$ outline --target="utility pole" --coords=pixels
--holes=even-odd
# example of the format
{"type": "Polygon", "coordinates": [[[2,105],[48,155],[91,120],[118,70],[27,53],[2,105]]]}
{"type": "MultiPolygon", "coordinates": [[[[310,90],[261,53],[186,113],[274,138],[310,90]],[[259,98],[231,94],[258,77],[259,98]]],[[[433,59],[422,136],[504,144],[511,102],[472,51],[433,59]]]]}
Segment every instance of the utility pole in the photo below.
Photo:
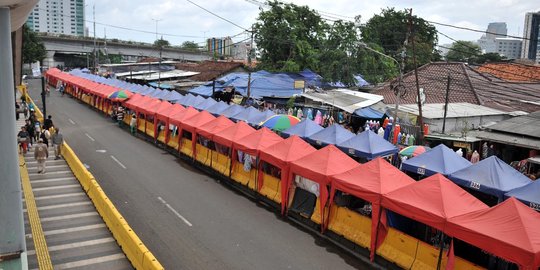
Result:
{"type": "Polygon", "coordinates": [[[444,134],[445,132],[445,127],[447,115],[449,99],[450,84],[451,80],[450,73],[448,73],[447,80],[447,86],[445,100],[444,114],[443,121],[442,133],[444,134]]]}
{"type": "Polygon", "coordinates": [[[412,44],[413,58],[413,63],[414,67],[415,75],[417,97],[418,111],[419,109],[418,123],[420,127],[420,137],[418,138],[419,144],[419,145],[423,145],[424,139],[424,135],[422,109],[422,101],[420,95],[420,89],[419,85],[418,72],[416,59],[415,42],[415,36],[413,30],[413,25],[412,8],[410,9],[409,18],[409,31],[411,34],[410,36],[412,44]]]}
{"type": "Polygon", "coordinates": [[[154,19],[152,18],[151,20],[155,21],[156,27],[156,38],[154,39],[158,40],[158,22],[162,20],[163,19],[154,19]]]}
{"type": "Polygon", "coordinates": [[[97,71],[97,65],[98,61],[97,56],[96,39],[96,29],[95,12],[95,3],[93,6],[93,23],[94,41],[94,72],[96,75],[97,71]]]}
{"type": "MultiPolygon", "coordinates": [[[[158,72],[158,88],[160,87],[161,81],[160,83],[161,77],[161,68],[162,56],[163,44],[160,44],[159,46],[160,50],[159,55],[158,72]]],[[[163,37],[160,38],[163,40],[163,37]]]]}
{"type": "Polygon", "coordinates": [[[248,101],[251,95],[251,74],[252,72],[251,67],[252,61],[253,45],[254,32],[252,26],[251,30],[250,49],[248,56],[248,75],[247,94],[247,99],[248,101]]]}

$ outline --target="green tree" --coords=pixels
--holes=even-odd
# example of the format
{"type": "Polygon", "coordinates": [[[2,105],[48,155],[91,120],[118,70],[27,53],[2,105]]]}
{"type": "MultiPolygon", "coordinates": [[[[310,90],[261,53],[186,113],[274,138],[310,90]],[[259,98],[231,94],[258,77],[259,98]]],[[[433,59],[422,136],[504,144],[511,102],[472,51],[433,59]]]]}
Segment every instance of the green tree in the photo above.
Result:
{"type": "Polygon", "coordinates": [[[170,46],[170,42],[167,40],[163,40],[165,39],[161,38],[154,41],[154,46],[159,47],[166,47],[170,46]]]}
{"type": "MultiPolygon", "coordinates": [[[[399,75],[400,67],[396,62],[390,59],[365,48],[366,47],[360,47],[356,53],[357,69],[358,73],[362,75],[365,80],[371,83],[380,83],[396,77],[399,75]]],[[[372,49],[384,54],[384,50],[378,45],[374,43],[369,43],[365,45],[372,49]]],[[[400,61],[398,58],[396,61],[400,61]]]]}
{"type": "Polygon", "coordinates": [[[270,1],[266,3],[270,6],[269,10],[260,12],[256,22],[253,27],[254,33],[254,38],[261,53],[261,68],[273,71],[280,71],[297,72],[307,68],[314,70],[318,70],[319,62],[319,47],[323,40],[326,30],[328,26],[317,13],[305,6],[297,6],[293,4],[287,4],[276,1],[270,1]]]}
{"type": "Polygon", "coordinates": [[[458,41],[453,43],[447,55],[446,54],[446,59],[449,61],[461,62],[476,63],[479,55],[481,55],[481,48],[477,45],[472,42],[468,41],[458,41]]]}
{"type": "MultiPolygon", "coordinates": [[[[405,11],[397,11],[393,8],[387,8],[382,10],[381,14],[373,16],[366,24],[360,27],[362,39],[367,43],[372,43],[380,45],[386,54],[399,59],[403,45],[409,31],[409,14],[405,11]]],[[[440,59],[440,55],[436,49],[438,40],[436,28],[420,17],[412,16],[412,29],[413,34],[408,38],[414,38],[416,51],[417,65],[419,66],[440,59]]],[[[407,52],[405,66],[405,72],[414,68],[412,57],[413,52],[411,42],[409,42],[406,48],[407,52]]]]}
{"type": "Polygon", "coordinates": [[[495,53],[486,53],[477,57],[476,61],[474,61],[478,64],[483,64],[489,62],[500,62],[508,59],[504,56],[499,55],[501,54],[495,53]]]}
{"type": "Polygon", "coordinates": [[[198,44],[192,41],[185,41],[181,44],[181,48],[189,50],[194,50],[192,51],[199,50],[199,48],[198,44]]]}
{"type": "Polygon", "coordinates": [[[30,30],[28,26],[24,25],[23,28],[23,40],[22,53],[23,63],[33,63],[37,61],[42,62],[46,55],[46,50],[42,40],[38,37],[36,33],[30,30]]]}

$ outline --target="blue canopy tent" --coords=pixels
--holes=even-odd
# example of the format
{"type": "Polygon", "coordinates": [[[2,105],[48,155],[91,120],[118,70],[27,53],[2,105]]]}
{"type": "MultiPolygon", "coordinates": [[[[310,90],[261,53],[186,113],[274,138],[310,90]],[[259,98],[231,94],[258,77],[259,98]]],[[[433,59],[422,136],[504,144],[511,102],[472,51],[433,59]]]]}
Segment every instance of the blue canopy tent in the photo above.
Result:
{"type": "Polygon", "coordinates": [[[286,138],[292,136],[292,135],[296,135],[304,139],[305,139],[314,134],[323,130],[324,128],[313,121],[309,119],[306,118],[297,124],[293,126],[288,129],[281,132],[281,135],[286,138]]]}
{"type": "Polygon", "coordinates": [[[322,130],[307,137],[307,140],[311,143],[315,145],[321,146],[325,146],[331,144],[336,145],[350,139],[356,135],[338,124],[334,124],[322,130]]]}
{"type": "Polygon", "coordinates": [[[195,96],[191,94],[187,94],[186,96],[179,101],[181,105],[186,106],[184,107],[192,106],[196,98],[195,96]]]}
{"type": "Polygon", "coordinates": [[[526,204],[537,211],[540,211],[540,181],[536,180],[523,187],[517,188],[505,194],[505,198],[514,197],[519,200],[526,204]]]}
{"type": "Polygon", "coordinates": [[[222,112],[229,108],[229,105],[226,103],[222,101],[220,101],[215,104],[207,108],[206,111],[207,111],[215,116],[221,115],[222,112]]]}
{"type": "Polygon", "coordinates": [[[192,104],[190,105],[195,108],[201,104],[206,100],[204,97],[200,96],[196,96],[193,100],[192,104]]]}
{"type": "Polygon", "coordinates": [[[370,107],[366,107],[364,108],[360,108],[354,111],[354,115],[364,118],[369,119],[379,119],[383,118],[385,114],[370,107]]]}
{"type": "Polygon", "coordinates": [[[402,170],[416,173],[422,175],[428,176],[440,173],[447,176],[459,170],[463,169],[472,165],[469,161],[457,155],[454,151],[442,144],[440,144],[429,151],[407,160],[402,163],[402,170]]]}
{"type": "Polygon", "coordinates": [[[252,123],[254,125],[259,125],[263,123],[266,120],[275,115],[276,114],[272,111],[270,110],[266,110],[258,114],[254,114],[249,116],[247,120],[248,123],[252,123]]]}
{"type": "Polygon", "coordinates": [[[210,97],[205,100],[197,105],[196,106],[195,108],[199,110],[205,110],[218,102],[213,99],[213,98],[210,97]]]}
{"type": "Polygon", "coordinates": [[[257,109],[251,106],[250,106],[246,108],[245,109],[245,110],[231,117],[231,121],[232,120],[236,122],[240,121],[249,122],[247,121],[250,115],[258,115],[262,113],[257,109]]]}
{"type": "Polygon", "coordinates": [[[390,155],[395,154],[399,151],[397,147],[378,135],[370,130],[366,130],[359,134],[346,141],[337,144],[337,147],[343,151],[357,157],[362,157],[368,159],[373,159],[377,157],[386,156],[390,155]]]}
{"type": "Polygon", "coordinates": [[[495,156],[491,156],[473,165],[453,173],[447,177],[458,185],[473,189],[483,193],[492,195],[498,198],[499,202],[504,201],[504,194],[514,189],[525,186],[531,183],[530,179],[513,168],[495,156]]]}
{"type": "Polygon", "coordinates": [[[169,101],[176,101],[182,98],[183,96],[179,93],[173,90],[174,91],[168,91],[168,93],[162,97],[164,98],[162,99],[169,101]]]}
{"type": "Polygon", "coordinates": [[[241,106],[236,104],[233,104],[228,107],[230,108],[228,108],[220,114],[226,117],[230,118],[243,111],[244,109],[245,108],[241,106]]]}

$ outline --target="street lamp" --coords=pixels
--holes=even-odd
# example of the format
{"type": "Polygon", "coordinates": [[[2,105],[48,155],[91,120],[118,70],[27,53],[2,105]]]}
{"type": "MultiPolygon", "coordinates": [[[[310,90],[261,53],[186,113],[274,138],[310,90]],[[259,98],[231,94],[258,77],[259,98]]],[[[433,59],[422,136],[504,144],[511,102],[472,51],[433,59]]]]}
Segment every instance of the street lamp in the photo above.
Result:
{"type": "Polygon", "coordinates": [[[162,20],[163,19],[157,19],[151,18],[151,20],[155,21],[156,27],[156,40],[158,40],[158,22],[162,20]]]}
{"type": "MultiPolygon", "coordinates": [[[[392,124],[392,128],[390,134],[392,137],[394,132],[398,119],[398,112],[400,101],[401,95],[402,95],[401,91],[403,86],[402,84],[403,76],[403,63],[405,55],[405,48],[402,52],[401,55],[402,59],[401,63],[399,62],[394,58],[369,47],[366,43],[362,42],[358,42],[359,46],[377,54],[391,60],[395,62],[399,68],[400,75],[399,78],[399,82],[397,86],[395,87],[397,91],[396,92],[397,98],[395,106],[394,117],[394,121],[392,124]]],[[[396,145],[399,143],[396,138],[396,145]]]]}

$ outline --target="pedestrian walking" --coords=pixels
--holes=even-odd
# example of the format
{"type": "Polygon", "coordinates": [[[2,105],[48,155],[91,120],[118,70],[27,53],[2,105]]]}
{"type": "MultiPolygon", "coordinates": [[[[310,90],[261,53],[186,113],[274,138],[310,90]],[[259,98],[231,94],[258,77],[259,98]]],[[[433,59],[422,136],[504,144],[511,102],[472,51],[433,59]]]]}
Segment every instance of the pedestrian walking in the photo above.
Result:
{"type": "Polygon", "coordinates": [[[24,114],[25,119],[28,118],[28,111],[29,109],[27,104],[26,101],[23,100],[21,103],[21,107],[20,105],[22,111],[24,114]]]}
{"type": "Polygon", "coordinates": [[[44,122],[43,126],[45,130],[49,130],[49,129],[55,125],[53,125],[52,116],[50,115],[48,115],[47,119],[44,120],[44,122]]]}
{"type": "Polygon", "coordinates": [[[18,121],[19,120],[21,111],[21,107],[18,102],[15,102],[15,106],[16,112],[15,111],[16,117],[16,121],[18,121]]]}
{"type": "Polygon", "coordinates": [[[30,146],[34,143],[35,133],[35,127],[31,122],[30,120],[25,120],[25,126],[27,131],[29,135],[29,146],[30,146]]]}
{"type": "Polygon", "coordinates": [[[49,140],[51,136],[49,130],[45,129],[44,128],[41,132],[40,136],[38,140],[38,142],[40,138],[44,144],[48,147],[49,147],[49,140]]]}
{"type": "Polygon", "coordinates": [[[130,130],[132,135],[135,135],[137,130],[137,118],[135,113],[133,113],[130,121],[130,130]]]}
{"type": "MultiPolygon", "coordinates": [[[[34,132],[35,136],[34,141],[36,141],[37,142],[41,134],[41,123],[39,121],[35,121],[33,122],[34,124],[34,132]]],[[[32,123],[32,121],[30,118],[30,122],[32,123]]]]}
{"type": "Polygon", "coordinates": [[[63,138],[62,134],[58,133],[60,132],[60,129],[57,127],[55,130],[54,136],[53,134],[52,137],[52,142],[55,154],[55,160],[61,159],[60,158],[63,142],[63,138]]]}
{"type": "Polygon", "coordinates": [[[46,170],[46,160],[48,157],[48,148],[44,143],[42,139],[40,138],[37,145],[35,146],[34,151],[34,158],[36,159],[38,166],[38,173],[42,173],[44,174],[46,170]]]}
{"type": "Polygon", "coordinates": [[[23,126],[17,135],[17,140],[19,145],[19,149],[23,151],[21,152],[24,154],[26,154],[28,145],[29,135],[27,131],[25,126],[23,126]]]}

